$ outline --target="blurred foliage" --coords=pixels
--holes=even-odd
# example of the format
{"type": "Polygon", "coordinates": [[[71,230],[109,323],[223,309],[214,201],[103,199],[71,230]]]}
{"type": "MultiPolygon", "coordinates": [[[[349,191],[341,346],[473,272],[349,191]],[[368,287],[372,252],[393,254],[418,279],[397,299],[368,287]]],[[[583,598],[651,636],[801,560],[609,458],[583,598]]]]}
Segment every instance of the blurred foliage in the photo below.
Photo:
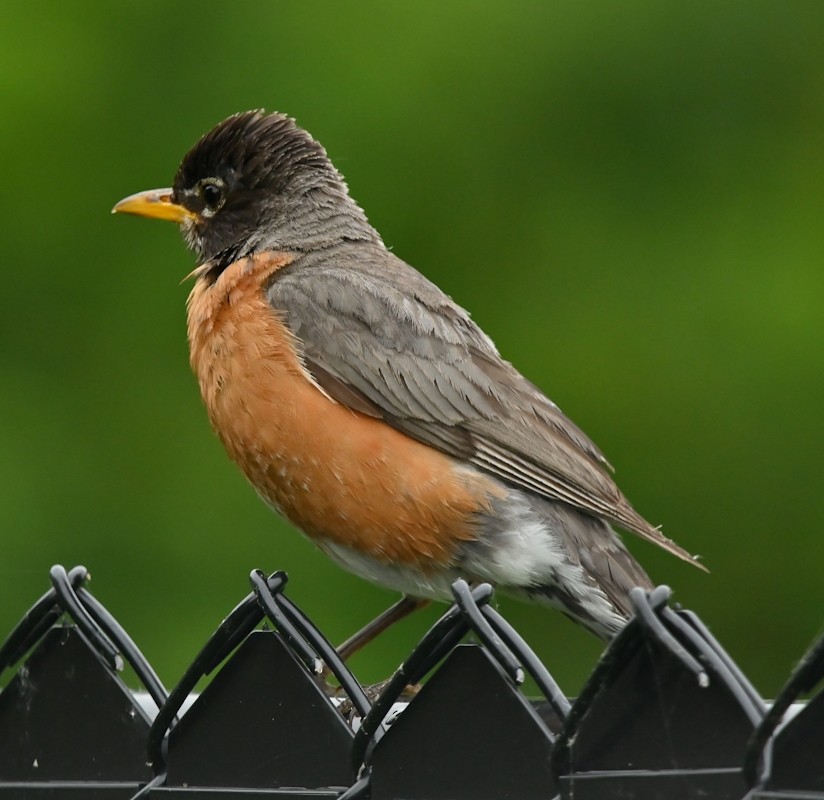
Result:
{"type": "MultiPolygon", "coordinates": [[[[291,593],[334,641],[342,639],[394,598],[340,571],[258,501],[210,433],[187,362],[182,278],[194,265],[172,226],[109,216],[112,203],[130,192],[169,184],[182,154],[205,131],[231,112],[259,106],[288,112],[323,142],[386,242],[466,306],[512,360],[603,447],[635,507],[711,566],[709,577],[637,541],[629,543],[657,581],[675,586],[677,600],[698,611],[764,693],[773,694],[809,641],[824,628],[822,446],[824,303],[824,4],[817,2],[525,2],[245,2],[4,2],[0,34],[0,158],[2,165],[3,312],[0,316],[0,637],[44,588],[51,563],[85,563],[93,573],[92,589],[122,621],[170,685],[246,587],[251,568],[288,570],[291,593]]],[[[570,693],[576,692],[600,651],[600,644],[549,610],[502,600],[501,605],[570,693]]],[[[362,680],[378,680],[392,669],[439,612],[431,609],[398,627],[353,662],[362,680]]]]}

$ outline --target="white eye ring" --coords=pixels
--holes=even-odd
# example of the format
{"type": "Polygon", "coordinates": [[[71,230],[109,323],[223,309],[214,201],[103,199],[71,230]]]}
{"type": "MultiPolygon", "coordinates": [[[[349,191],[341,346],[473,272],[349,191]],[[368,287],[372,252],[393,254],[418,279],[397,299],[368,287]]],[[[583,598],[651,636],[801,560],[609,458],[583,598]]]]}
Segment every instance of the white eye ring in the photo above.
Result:
{"type": "Polygon", "coordinates": [[[225,202],[226,191],[224,182],[217,178],[207,178],[198,182],[196,189],[199,197],[203,203],[202,217],[211,217],[218,212],[225,202]]]}

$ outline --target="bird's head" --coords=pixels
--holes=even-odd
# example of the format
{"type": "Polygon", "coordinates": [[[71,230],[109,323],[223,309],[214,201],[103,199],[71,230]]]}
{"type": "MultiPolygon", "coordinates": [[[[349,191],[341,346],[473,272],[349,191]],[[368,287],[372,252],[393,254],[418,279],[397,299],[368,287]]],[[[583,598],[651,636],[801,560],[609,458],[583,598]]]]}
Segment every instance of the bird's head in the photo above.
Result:
{"type": "Polygon", "coordinates": [[[344,240],[374,241],[378,238],[361,209],[349,196],[345,181],[332,164],[322,146],[287,116],[252,110],[229,117],[203,136],[182,160],[171,188],[141,192],[119,201],[112,211],[178,222],[188,245],[203,262],[215,262],[214,275],[234,259],[263,250],[300,251],[317,249],[344,240]]]}

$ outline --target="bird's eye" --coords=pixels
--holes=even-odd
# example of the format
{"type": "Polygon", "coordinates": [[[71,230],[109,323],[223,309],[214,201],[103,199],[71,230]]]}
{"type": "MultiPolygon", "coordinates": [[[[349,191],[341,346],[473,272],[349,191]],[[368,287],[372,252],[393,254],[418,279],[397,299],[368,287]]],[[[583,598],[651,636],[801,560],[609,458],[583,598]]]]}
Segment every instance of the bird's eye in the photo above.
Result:
{"type": "Polygon", "coordinates": [[[225,198],[224,187],[223,183],[217,179],[204,179],[198,185],[198,192],[205,206],[211,213],[215,213],[223,204],[225,198]]]}

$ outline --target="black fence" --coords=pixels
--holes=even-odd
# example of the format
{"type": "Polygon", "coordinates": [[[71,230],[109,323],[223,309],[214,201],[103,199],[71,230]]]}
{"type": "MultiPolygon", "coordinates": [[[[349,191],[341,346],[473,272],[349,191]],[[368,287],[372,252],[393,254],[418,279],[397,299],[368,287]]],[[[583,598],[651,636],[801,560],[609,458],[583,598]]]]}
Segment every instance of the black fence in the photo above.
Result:
{"type": "Polygon", "coordinates": [[[124,630],[85,586],[85,567],[51,569],[51,589],[33,605],[0,648],[0,671],[17,667],[0,694],[0,798],[95,800],[179,797],[183,799],[322,798],[386,800],[496,800],[639,798],[753,800],[824,797],[824,690],[800,703],[824,678],[824,638],[811,648],[774,702],[768,706],[694,613],[669,606],[669,589],[633,593],[635,616],[604,653],[578,699],[570,702],[518,633],[490,605],[491,587],[453,584],[454,603],[425,636],[382,689],[370,698],[319,630],[285,594],[286,574],[251,573],[252,592],[226,617],[170,693],[124,630]],[[144,687],[130,691],[118,675],[127,661],[144,687]],[[544,696],[528,700],[519,689],[528,673],[544,696]],[[330,697],[329,673],[340,683],[339,696],[330,697]],[[202,677],[214,675],[197,697],[192,692],[202,677]],[[411,699],[404,690],[428,677],[411,699]]]}

